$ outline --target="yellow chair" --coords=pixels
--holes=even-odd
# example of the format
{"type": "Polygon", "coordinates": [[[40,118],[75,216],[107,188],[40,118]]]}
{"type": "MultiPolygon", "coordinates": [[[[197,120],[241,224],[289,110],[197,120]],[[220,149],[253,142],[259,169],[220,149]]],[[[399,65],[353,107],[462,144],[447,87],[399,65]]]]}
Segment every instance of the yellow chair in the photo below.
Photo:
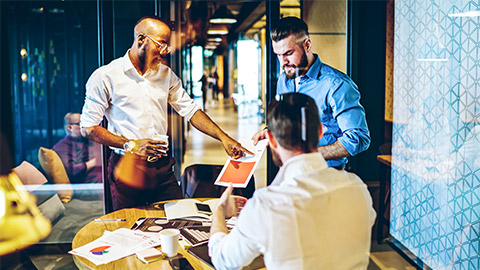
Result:
{"type": "Polygon", "coordinates": [[[73,193],[69,178],[67,174],[64,166],[60,158],[56,152],[50,149],[40,147],[38,155],[39,161],[41,166],[46,173],[48,177],[54,184],[59,185],[57,191],[61,201],[64,203],[68,203],[72,199],[73,193]]]}

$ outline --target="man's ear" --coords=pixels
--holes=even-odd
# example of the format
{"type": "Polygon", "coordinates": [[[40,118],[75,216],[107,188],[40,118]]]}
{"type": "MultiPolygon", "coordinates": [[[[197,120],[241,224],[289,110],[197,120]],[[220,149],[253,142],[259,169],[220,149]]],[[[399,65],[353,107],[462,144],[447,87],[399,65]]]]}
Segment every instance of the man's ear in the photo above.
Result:
{"type": "Polygon", "coordinates": [[[139,35],[138,33],[137,39],[137,43],[140,45],[138,46],[142,46],[144,44],[146,37],[144,34],[140,33],[139,35]]]}
{"type": "Polygon", "coordinates": [[[266,130],[267,134],[266,132],[267,137],[270,147],[271,147],[275,149],[279,146],[278,145],[275,138],[273,134],[270,130],[266,130]]]}
{"type": "Polygon", "coordinates": [[[323,135],[323,125],[320,121],[319,130],[319,140],[323,137],[324,133],[323,135]]]}
{"type": "Polygon", "coordinates": [[[304,48],[306,52],[310,52],[311,50],[311,40],[310,38],[306,38],[303,44],[304,46],[304,48]]]}

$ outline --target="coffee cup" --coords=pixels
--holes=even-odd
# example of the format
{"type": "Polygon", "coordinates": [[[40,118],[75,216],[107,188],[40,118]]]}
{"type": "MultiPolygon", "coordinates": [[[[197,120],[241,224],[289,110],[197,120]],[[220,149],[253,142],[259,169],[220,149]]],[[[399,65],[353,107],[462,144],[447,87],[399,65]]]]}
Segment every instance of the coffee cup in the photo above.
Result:
{"type": "Polygon", "coordinates": [[[161,231],[160,232],[161,248],[163,253],[167,255],[169,257],[173,257],[177,255],[178,253],[178,246],[180,231],[177,229],[165,229],[161,231]]]}

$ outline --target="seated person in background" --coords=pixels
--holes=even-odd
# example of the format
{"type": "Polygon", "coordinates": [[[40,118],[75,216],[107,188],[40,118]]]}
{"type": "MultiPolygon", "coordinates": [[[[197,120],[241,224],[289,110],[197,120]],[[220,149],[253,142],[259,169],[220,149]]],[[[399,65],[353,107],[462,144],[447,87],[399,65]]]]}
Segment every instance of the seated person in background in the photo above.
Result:
{"type": "Polygon", "coordinates": [[[231,186],[222,194],[218,207],[214,209],[209,246],[209,253],[216,269],[236,269],[249,264],[253,259],[263,253],[266,269],[366,269],[369,261],[371,231],[376,214],[372,206],[372,200],[366,186],[359,177],[354,174],[328,167],[326,161],[318,151],[318,141],[323,132],[319,118],[318,109],[313,99],[303,94],[291,93],[281,96],[281,102],[273,101],[267,116],[269,127],[267,135],[274,162],[281,168],[271,185],[256,191],[253,197],[245,203],[245,198],[231,195],[231,186]],[[229,233],[224,219],[239,214],[234,230],[229,233]]]}
{"type": "Polygon", "coordinates": [[[92,142],[82,137],[80,129],[80,113],[67,113],[64,118],[64,127],[66,132],[66,136],[56,144],[53,146],[53,150],[59,155],[65,168],[71,183],[101,183],[102,181],[101,154],[100,145],[92,142]]]}

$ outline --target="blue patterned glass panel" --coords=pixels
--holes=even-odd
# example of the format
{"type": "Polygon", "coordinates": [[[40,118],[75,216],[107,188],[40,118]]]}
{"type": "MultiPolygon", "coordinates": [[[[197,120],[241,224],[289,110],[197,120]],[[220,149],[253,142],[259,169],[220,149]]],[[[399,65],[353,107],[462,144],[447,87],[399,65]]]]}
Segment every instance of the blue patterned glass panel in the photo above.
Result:
{"type": "Polygon", "coordinates": [[[394,86],[394,108],[391,207],[391,234],[425,263],[435,269],[480,269],[480,96],[480,19],[479,15],[480,5],[478,1],[447,0],[396,0],[395,5],[394,86]]]}

